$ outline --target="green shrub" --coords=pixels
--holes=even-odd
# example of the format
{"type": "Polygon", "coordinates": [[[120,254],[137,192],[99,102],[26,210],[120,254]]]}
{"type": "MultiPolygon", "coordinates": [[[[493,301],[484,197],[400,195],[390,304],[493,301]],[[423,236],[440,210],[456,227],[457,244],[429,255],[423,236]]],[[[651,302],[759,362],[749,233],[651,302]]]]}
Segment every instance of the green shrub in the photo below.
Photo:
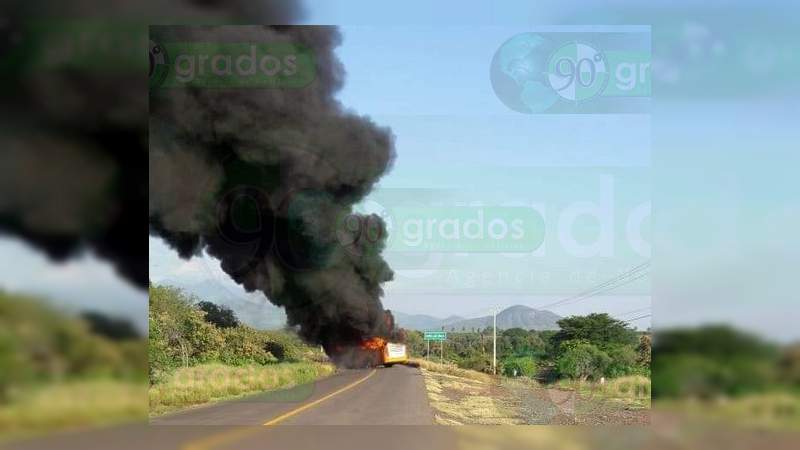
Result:
{"type": "Polygon", "coordinates": [[[13,387],[27,378],[32,373],[32,367],[24,354],[19,353],[19,340],[5,328],[0,328],[0,404],[10,401],[11,392],[13,387]]]}
{"type": "Polygon", "coordinates": [[[149,337],[150,377],[159,377],[161,373],[168,372],[176,368],[218,360],[226,341],[220,329],[205,320],[205,313],[194,305],[195,299],[176,288],[161,286],[150,286],[149,337]]]}
{"type": "Polygon", "coordinates": [[[605,371],[605,376],[613,378],[620,377],[634,374],[638,372],[640,367],[638,360],[638,356],[636,349],[631,345],[612,345],[605,351],[610,358],[610,362],[605,371]]]}
{"type": "Polygon", "coordinates": [[[762,392],[771,388],[779,381],[780,353],[776,345],[751,334],[723,325],[710,325],[692,329],[682,328],[662,331],[656,334],[654,342],[653,374],[654,380],[653,397],[695,397],[708,398],[723,395],[739,395],[762,392]]]}
{"type": "Polygon", "coordinates": [[[510,377],[514,376],[535,377],[537,370],[536,360],[532,357],[528,356],[521,356],[507,359],[503,361],[503,374],[510,377]]]}
{"type": "Polygon", "coordinates": [[[148,355],[150,362],[150,384],[162,383],[178,368],[218,362],[233,366],[309,360],[325,361],[320,351],[305,344],[294,333],[279,331],[262,331],[243,325],[220,328],[207,320],[207,313],[201,310],[196,299],[175,288],[166,286],[150,286],[149,340],[148,355]]]}
{"type": "Polygon", "coordinates": [[[560,374],[570,378],[584,380],[591,378],[597,379],[602,375],[611,363],[611,358],[604,352],[599,349],[594,345],[583,342],[579,342],[572,345],[565,345],[562,355],[557,359],[557,367],[560,374]]]}
{"type": "Polygon", "coordinates": [[[191,348],[191,353],[190,358],[192,364],[199,364],[214,361],[219,359],[220,353],[227,342],[220,329],[204,320],[202,312],[197,311],[192,313],[190,319],[187,323],[187,334],[186,338],[191,348]]]}
{"type": "Polygon", "coordinates": [[[238,366],[252,363],[263,364],[277,361],[277,359],[265,349],[267,338],[264,333],[252,328],[241,325],[234,328],[227,328],[222,330],[222,335],[224,339],[224,345],[218,359],[225,364],[238,366]]]}
{"type": "Polygon", "coordinates": [[[265,341],[265,348],[276,358],[282,362],[289,362],[298,361],[311,358],[316,351],[315,349],[308,346],[295,334],[279,331],[262,331],[265,341]]]}
{"type": "Polygon", "coordinates": [[[732,357],[727,361],[715,360],[699,355],[677,355],[657,356],[654,361],[653,374],[653,396],[657,398],[682,397],[712,398],[722,394],[733,395],[765,391],[774,381],[775,374],[773,366],[763,361],[755,361],[750,358],[732,357]]]}
{"type": "Polygon", "coordinates": [[[145,376],[147,363],[146,344],[143,340],[123,339],[131,330],[109,338],[107,328],[101,332],[94,329],[91,321],[62,312],[39,299],[0,292],[0,401],[13,402],[50,383],[57,382],[70,383],[76,380],[91,378],[95,379],[124,378],[140,380],[145,376]]]}
{"type": "Polygon", "coordinates": [[[491,359],[486,355],[478,353],[473,353],[457,361],[458,367],[465,369],[483,372],[491,373],[491,359]]]}

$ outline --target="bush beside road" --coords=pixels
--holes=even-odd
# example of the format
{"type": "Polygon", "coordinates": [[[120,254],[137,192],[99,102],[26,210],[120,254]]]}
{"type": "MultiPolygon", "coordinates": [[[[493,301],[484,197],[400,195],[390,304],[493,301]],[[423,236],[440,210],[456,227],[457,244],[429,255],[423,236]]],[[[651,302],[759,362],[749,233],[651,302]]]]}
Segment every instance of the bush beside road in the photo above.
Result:
{"type": "Polygon", "coordinates": [[[146,418],[147,404],[144,396],[147,388],[147,342],[138,335],[129,323],[94,312],[78,314],[62,311],[39,298],[0,291],[0,440],[56,430],[79,428],[146,418]]]}
{"type": "Polygon", "coordinates": [[[259,330],[240,323],[229,309],[206,300],[202,301],[174,287],[154,285],[150,287],[149,333],[150,377],[149,400],[151,417],[181,409],[262,392],[286,388],[308,383],[331,374],[336,370],[319,348],[306,345],[291,331],[259,330]]]}

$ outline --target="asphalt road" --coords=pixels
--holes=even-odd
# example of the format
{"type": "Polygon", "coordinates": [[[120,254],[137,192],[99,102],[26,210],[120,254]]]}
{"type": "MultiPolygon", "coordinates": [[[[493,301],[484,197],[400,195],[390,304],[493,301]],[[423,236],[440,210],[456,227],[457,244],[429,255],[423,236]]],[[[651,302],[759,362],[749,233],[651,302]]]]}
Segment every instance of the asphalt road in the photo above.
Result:
{"type": "Polygon", "coordinates": [[[397,365],[390,368],[384,368],[344,371],[314,383],[287,390],[253,396],[242,399],[186,411],[151,420],[151,425],[380,425],[433,425],[433,415],[429,406],[423,377],[417,368],[397,365]]]}
{"type": "Polygon", "coordinates": [[[379,442],[382,449],[406,449],[410,447],[454,448],[454,434],[432,427],[405,427],[401,433],[389,425],[433,425],[433,415],[429,406],[424,381],[419,369],[400,365],[389,368],[344,371],[311,384],[193,409],[152,419],[149,424],[135,424],[67,433],[1,445],[1,449],[34,450],[57,448],[61,450],[81,449],[140,450],[172,449],[191,450],[256,449],[339,449],[374,448],[379,442]],[[317,427],[317,425],[350,425],[346,427],[317,427]]]}

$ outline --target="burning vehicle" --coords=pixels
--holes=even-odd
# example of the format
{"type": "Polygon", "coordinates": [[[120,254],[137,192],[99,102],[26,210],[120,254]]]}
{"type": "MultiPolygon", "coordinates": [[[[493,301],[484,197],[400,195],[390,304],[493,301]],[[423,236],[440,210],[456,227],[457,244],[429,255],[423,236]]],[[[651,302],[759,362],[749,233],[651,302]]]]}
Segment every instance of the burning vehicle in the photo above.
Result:
{"type": "Polygon", "coordinates": [[[363,342],[360,348],[367,353],[368,365],[373,366],[382,365],[386,367],[390,367],[395,364],[399,363],[404,364],[408,362],[408,353],[405,345],[401,343],[388,342],[384,339],[378,337],[374,337],[363,342]]]}
{"type": "Polygon", "coordinates": [[[393,316],[387,309],[384,316],[384,329],[393,330],[387,337],[375,336],[363,338],[357,344],[337,344],[325,351],[337,366],[352,368],[365,368],[381,366],[390,367],[395,364],[407,364],[409,360],[408,350],[405,344],[406,336],[404,330],[395,328],[393,316]]]}

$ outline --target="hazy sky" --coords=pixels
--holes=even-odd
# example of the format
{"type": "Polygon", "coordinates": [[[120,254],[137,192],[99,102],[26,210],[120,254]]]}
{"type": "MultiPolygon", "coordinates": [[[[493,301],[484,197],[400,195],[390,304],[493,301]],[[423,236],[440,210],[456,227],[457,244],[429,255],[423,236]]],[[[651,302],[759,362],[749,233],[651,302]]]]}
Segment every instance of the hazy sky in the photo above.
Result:
{"type": "MultiPolygon", "coordinates": [[[[308,23],[343,23],[344,42],[338,51],[349,75],[339,97],[344,105],[394,129],[398,158],[393,169],[364,204],[362,210],[379,212],[393,198],[417,195],[407,188],[428,188],[446,204],[547,206],[545,246],[531,254],[386,254],[398,276],[386,288],[386,306],[409,313],[480,315],[493,305],[526,304],[535,307],[570,297],[652,257],[652,274],[605,297],[600,296],[552,310],[563,315],[605,310],[617,314],[647,308],[652,300],[655,326],[727,321],[781,340],[797,339],[795,278],[800,259],[797,154],[798,80],[787,74],[797,74],[800,45],[784,9],[798,7],[780,2],[755,8],[728,1],[697,9],[681,2],[618,2],[615,10],[585,2],[508,2],[485,9],[465,7],[463,2],[405,2],[394,6],[362,1],[310,1],[308,23]],[[495,97],[488,75],[493,52],[508,38],[542,23],[652,24],[654,61],[666,76],[656,85],[651,115],[524,115],[509,110],[495,97]],[[613,192],[614,256],[581,258],[571,254],[556,237],[558,215],[574,202],[601,202],[608,192],[613,192]],[[637,253],[620,226],[639,204],[652,199],[652,255],[637,253]],[[547,283],[535,275],[550,272],[547,283]]],[[[37,290],[64,301],[106,307],[146,319],[144,294],[130,289],[104,265],[89,256],[62,266],[53,265],[23,244],[0,239],[0,285],[19,290],[37,290]]],[[[182,261],[151,237],[151,279],[225,280],[214,261],[206,258],[182,261]]],[[[578,226],[589,240],[602,232],[602,223],[589,221],[578,226]]],[[[649,318],[634,323],[647,327],[649,318]]]]}

